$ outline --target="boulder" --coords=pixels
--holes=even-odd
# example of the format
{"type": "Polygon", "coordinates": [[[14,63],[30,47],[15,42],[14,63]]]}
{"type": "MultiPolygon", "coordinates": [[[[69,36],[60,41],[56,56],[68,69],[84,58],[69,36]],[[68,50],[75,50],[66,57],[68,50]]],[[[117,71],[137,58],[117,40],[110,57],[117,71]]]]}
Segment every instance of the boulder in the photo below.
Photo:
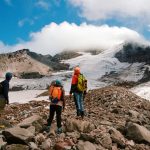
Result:
{"type": "Polygon", "coordinates": [[[37,145],[33,142],[29,142],[29,146],[31,150],[38,150],[38,149],[37,145]]]}
{"type": "Polygon", "coordinates": [[[146,142],[150,143],[150,131],[143,126],[141,126],[135,123],[129,122],[127,124],[127,129],[126,127],[127,133],[127,137],[128,137],[133,140],[137,142],[146,142]]]}
{"type": "Polygon", "coordinates": [[[43,143],[41,142],[44,142],[46,138],[45,137],[42,133],[40,133],[34,137],[34,139],[37,145],[38,144],[39,145],[43,143]]]}
{"type": "Polygon", "coordinates": [[[89,133],[91,131],[95,129],[95,128],[94,124],[91,123],[87,121],[85,121],[74,119],[67,119],[66,122],[66,130],[69,132],[77,131],[82,132],[89,133]]]}
{"type": "Polygon", "coordinates": [[[109,131],[110,134],[113,141],[114,142],[121,146],[122,147],[126,146],[125,145],[125,139],[123,135],[117,130],[115,128],[111,128],[109,131]]]}
{"type": "Polygon", "coordinates": [[[52,141],[50,139],[46,139],[43,143],[42,141],[42,149],[45,150],[49,150],[51,146],[52,141]]]}
{"type": "Polygon", "coordinates": [[[13,144],[11,145],[7,145],[5,149],[6,150],[29,150],[29,147],[25,145],[17,144],[13,144]]]}
{"type": "Polygon", "coordinates": [[[3,131],[2,133],[6,139],[7,142],[9,143],[24,144],[29,142],[32,137],[33,139],[34,135],[26,129],[18,127],[13,127],[15,128],[10,128],[3,131]]]}
{"type": "Polygon", "coordinates": [[[80,139],[86,141],[95,142],[95,137],[89,133],[81,133],[80,139]]]}
{"type": "Polygon", "coordinates": [[[83,142],[84,141],[79,141],[78,145],[77,146],[78,150],[96,150],[96,146],[90,142],[89,141],[83,142]]]}
{"type": "Polygon", "coordinates": [[[72,138],[76,138],[76,139],[80,138],[80,133],[76,131],[74,132],[66,132],[66,135],[72,138]]]}
{"type": "Polygon", "coordinates": [[[111,135],[107,133],[103,133],[103,134],[99,140],[99,142],[104,148],[109,149],[111,148],[112,144],[112,140],[110,136],[111,135]]]}
{"type": "Polygon", "coordinates": [[[34,115],[32,116],[28,118],[27,118],[17,125],[23,128],[27,128],[34,124],[34,123],[39,121],[40,119],[41,121],[41,117],[38,115],[34,115]]]}
{"type": "Polygon", "coordinates": [[[28,131],[34,135],[35,135],[35,127],[33,126],[29,126],[31,127],[27,128],[28,131]]]}
{"type": "Polygon", "coordinates": [[[138,112],[133,110],[129,110],[129,115],[134,118],[138,118],[139,114],[138,112]]]}
{"type": "Polygon", "coordinates": [[[69,138],[68,140],[62,141],[57,142],[54,147],[55,149],[56,150],[71,150],[72,146],[74,146],[74,144],[69,138]]]}

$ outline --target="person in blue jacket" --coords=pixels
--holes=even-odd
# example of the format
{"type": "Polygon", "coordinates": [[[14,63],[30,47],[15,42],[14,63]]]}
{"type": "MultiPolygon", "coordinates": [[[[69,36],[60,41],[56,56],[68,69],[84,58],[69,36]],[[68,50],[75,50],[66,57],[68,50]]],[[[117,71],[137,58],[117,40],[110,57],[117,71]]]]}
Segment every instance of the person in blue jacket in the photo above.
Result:
{"type": "Polygon", "coordinates": [[[5,76],[5,80],[0,83],[0,115],[1,113],[4,109],[6,104],[9,104],[9,98],[8,94],[9,90],[9,83],[12,77],[12,73],[8,72],[7,72],[5,76]]]}

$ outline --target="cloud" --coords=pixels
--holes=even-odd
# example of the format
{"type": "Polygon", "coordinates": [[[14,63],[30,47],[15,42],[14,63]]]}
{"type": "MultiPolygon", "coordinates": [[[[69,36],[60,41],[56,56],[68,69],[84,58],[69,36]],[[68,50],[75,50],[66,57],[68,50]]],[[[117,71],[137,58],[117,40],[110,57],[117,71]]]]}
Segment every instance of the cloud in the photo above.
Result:
{"type": "Polygon", "coordinates": [[[69,1],[73,6],[81,8],[80,9],[80,15],[88,20],[94,21],[98,20],[102,20],[114,18],[123,18],[121,19],[132,18],[132,19],[141,18],[145,19],[148,21],[150,18],[150,1],[148,0],[128,0],[130,1],[124,0],[69,0],[69,1]]]}
{"type": "Polygon", "coordinates": [[[18,25],[19,27],[23,27],[25,24],[33,25],[34,24],[34,20],[32,20],[28,18],[24,18],[24,19],[18,21],[18,25]]]}
{"type": "Polygon", "coordinates": [[[38,7],[42,8],[46,10],[48,10],[50,6],[51,5],[47,2],[43,0],[38,0],[35,5],[38,7]]]}
{"type": "Polygon", "coordinates": [[[51,24],[45,26],[38,32],[34,32],[30,34],[30,40],[28,41],[21,41],[17,44],[12,46],[8,45],[1,44],[1,50],[10,50],[15,51],[20,49],[27,48],[38,53],[47,54],[55,54],[64,50],[79,50],[100,49],[106,49],[121,43],[125,41],[134,41],[143,42],[145,39],[139,34],[137,32],[127,28],[123,27],[111,27],[107,25],[98,26],[90,25],[84,23],[80,25],[77,25],[73,23],[71,24],[67,22],[60,23],[62,24],[50,23],[51,24]]]}
{"type": "Polygon", "coordinates": [[[10,5],[11,6],[12,5],[12,1],[10,0],[4,0],[6,4],[10,5]]]}

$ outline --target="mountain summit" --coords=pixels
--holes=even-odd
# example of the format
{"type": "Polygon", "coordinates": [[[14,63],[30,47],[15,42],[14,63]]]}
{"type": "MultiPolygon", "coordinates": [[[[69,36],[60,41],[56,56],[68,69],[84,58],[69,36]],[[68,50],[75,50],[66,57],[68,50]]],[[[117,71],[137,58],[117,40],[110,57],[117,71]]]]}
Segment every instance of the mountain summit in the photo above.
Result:
{"type": "Polygon", "coordinates": [[[60,63],[59,61],[55,61],[51,55],[46,55],[38,54],[34,52],[32,52],[27,49],[23,49],[15,52],[3,54],[0,54],[0,72],[1,72],[0,76],[4,76],[5,73],[9,71],[13,73],[15,76],[20,77],[25,77],[26,75],[31,77],[40,77],[44,75],[50,75],[52,72],[53,71],[65,70],[69,68],[69,65],[60,63]]]}

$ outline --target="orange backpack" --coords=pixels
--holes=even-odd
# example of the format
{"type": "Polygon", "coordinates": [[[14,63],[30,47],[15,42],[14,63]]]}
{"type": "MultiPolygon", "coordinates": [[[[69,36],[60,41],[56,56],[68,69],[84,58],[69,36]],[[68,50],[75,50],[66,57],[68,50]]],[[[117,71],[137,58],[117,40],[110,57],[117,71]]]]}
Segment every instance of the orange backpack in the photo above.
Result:
{"type": "Polygon", "coordinates": [[[51,85],[49,89],[49,95],[51,98],[51,100],[56,99],[59,101],[61,99],[62,91],[62,87],[57,87],[53,85],[51,85]]]}

